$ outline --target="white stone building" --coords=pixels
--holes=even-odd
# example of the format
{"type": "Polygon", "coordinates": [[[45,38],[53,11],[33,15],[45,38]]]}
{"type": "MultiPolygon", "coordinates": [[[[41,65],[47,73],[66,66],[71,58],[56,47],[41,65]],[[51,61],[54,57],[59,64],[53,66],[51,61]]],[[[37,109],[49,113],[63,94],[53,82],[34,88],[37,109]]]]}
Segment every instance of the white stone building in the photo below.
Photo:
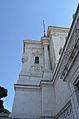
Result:
{"type": "Polygon", "coordinates": [[[79,7],[78,5],[75,15],[70,29],[66,28],[51,26],[48,27],[47,37],[42,37],[40,41],[29,40],[25,40],[24,39],[23,44],[22,68],[21,71],[19,75],[19,78],[16,84],[14,84],[15,92],[14,100],[13,105],[12,112],[10,116],[13,119],[79,119],[79,7]]]}

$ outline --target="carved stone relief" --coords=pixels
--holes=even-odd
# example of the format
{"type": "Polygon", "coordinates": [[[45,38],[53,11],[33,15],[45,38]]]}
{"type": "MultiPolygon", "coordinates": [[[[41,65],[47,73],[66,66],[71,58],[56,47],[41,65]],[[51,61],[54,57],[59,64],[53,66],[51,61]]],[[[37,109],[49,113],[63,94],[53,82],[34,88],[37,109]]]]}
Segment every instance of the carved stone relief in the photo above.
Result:
{"type": "Polygon", "coordinates": [[[42,50],[40,49],[32,49],[32,55],[37,56],[35,55],[40,56],[42,55],[42,50]]]}
{"type": "Polygon", "coordinates": [[[33,72],[41,72],[42,70],[42,66],[38,65],[35,65],[31,66],[32,73],[33,72]]]}
{"type": "Polygon", "coordinates": [[[53,35],[55,37],[61,38],[67,36],[67,33],[64,33],[54,32],[53,35]]]}
{"type": "MultiPolygon", "coordinates": [[[[75,41],[73,41],[71,49],[67,50],[64,54],[64,63],[65,61],[64,65],[63,70],[61,74],[61,79],[63,79],[66,75],[70,67],[72,62],[74,61],[72,60],[76,57],[75,56],[79,50],[79,30],[78,32],[77,30],[75,39],[72,39],[75,41]],[[66,57],[65,58],[65,56],[66,56],[66,57]]],[[[74,34],[75,36],[75,33],[74,34]]],[[[73,35],[73,37],[74,37],[74,36],[73,35]]]]}
{"type": "Polygon", "coordinates": [[[71,104],[67,105],[66,105],[56,117],[56,119],[74,119],[74,116],[72,106],[71,104]]]}

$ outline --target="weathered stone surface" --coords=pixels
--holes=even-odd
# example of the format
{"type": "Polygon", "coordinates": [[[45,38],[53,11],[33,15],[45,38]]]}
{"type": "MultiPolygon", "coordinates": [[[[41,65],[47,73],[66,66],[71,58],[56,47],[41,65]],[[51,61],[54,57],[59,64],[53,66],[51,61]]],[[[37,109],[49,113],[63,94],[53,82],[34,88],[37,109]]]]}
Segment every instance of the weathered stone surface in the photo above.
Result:
{"type": "Polygon", "coordinates": [[[19,78],[17,82],[14,86],[15,90],[15,94],[12,111],[10,117],[14,119],[79,119],[79,47],[78,49],[79,41],[79,32],[75,33],[76,29],[78,32],[79,26],[79,5],[76,12],[76,16],[75,16],[71,27],[70,30],[65,28],[59,27],[54,27],[52,26],[48,27],[48,33],[47,37],[42,37],[40,41],[25,40],[24,43],[24,50],[22,60],[22,69],[20,73],[19,78]],[[37,59],[39,59],[38,63],[35,63],[35,57],[40,57],[37,59]],[[61,56],[59,53],[61,47],[62,49],[61,56]]]}

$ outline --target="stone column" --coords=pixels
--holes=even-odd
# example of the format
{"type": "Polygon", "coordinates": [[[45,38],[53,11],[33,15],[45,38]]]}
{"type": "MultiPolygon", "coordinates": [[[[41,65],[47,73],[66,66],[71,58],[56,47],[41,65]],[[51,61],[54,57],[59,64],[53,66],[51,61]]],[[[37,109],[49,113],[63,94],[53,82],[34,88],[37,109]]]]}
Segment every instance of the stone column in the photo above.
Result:
{"type": "Polygon", "coordinates": [[[45,71],[49,71],[50,69],[50,65],[49,56],[48,47],[49,43],[49,39],[47,37],[43,37],[42,39],[44,50],[44,69],[45,71]]]}

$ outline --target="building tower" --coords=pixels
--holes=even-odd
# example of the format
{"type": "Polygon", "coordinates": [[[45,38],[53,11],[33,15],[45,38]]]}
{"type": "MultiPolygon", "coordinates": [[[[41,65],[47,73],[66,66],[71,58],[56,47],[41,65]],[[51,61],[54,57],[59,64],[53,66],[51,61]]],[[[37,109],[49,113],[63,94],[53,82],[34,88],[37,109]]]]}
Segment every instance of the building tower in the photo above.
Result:
{"type": "Polygon", "coordinates": [[[23,50],[22,63],[22,67],[21,71],[19,75],[19,79],[18,79],[16,84],[14,84],[15,93],[13,105],[11,116],[14,119],[43,119],[44,117],[53,119],[54,115],[55,103],[55,98],[54,87],[53,87],[51,82],[53,73],[55,69],[60,56],[60,50],[62,53],[62,49],[64,45],[69,29],[65,28],[57,27],[53,26],[49,26],[48,29],[47,36],[41,37],[41,39],[40,41],[28,40],[24,40],[23,43],[23,50]]]}

